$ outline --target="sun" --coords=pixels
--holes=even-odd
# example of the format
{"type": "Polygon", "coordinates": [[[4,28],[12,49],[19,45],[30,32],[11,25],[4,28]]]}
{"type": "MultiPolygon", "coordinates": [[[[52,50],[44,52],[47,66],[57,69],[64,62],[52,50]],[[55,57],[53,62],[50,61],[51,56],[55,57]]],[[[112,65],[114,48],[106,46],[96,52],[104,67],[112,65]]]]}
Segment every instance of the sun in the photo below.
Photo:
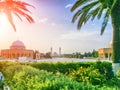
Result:
{"type": "Polygon", "coordinates": [[[8,20],[7,21],[7,16],[6,18],[5,14],[0,14],[0,36],[3,37],[5,36],[3,35],[7,35],[6,34],[10,32],[8,31],[12,28],[11,27],[8,20]]]}
{"type": "Polygon", "coordinates": [[[8,26],[8,21],[6,16],[4,15],[6,14],[0,14],[0,26],[5,27],[7,24],[8,26]]]}

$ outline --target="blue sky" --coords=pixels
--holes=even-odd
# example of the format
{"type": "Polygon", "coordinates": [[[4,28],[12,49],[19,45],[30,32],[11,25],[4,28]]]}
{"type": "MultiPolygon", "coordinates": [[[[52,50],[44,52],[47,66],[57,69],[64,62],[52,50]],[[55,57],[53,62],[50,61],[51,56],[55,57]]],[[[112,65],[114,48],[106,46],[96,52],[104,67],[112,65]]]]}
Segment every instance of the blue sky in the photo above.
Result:
{"type": "MultiPolygon", "coordinates": [[[[5,18],[4,22],[7,23],[4,25],[2,20],[0,20],[0,42],[1,44],[0,49],[9,48],[9,47],[13,41],[14,41],[18,39],[22,41],[23,41],[26,46],[26,48],[31,49],[38,50],[41,52],[46,52],[50,51],[50,48],[53,47],[53,51],[58,52],[58,48],[61,47],[62,49],[62,53],[84,52],[92,51],[94,49],[98,50],[96,49],[103,47],[107,47],[110,42],[112,39],[112,30],[110,20],[107,27],[103,35],[101,37],[100,32],[102,19],[98,20],[94,20],[93,22],[90,21],[85,25],[80,29],[82,30],[77,30],[77,25],[72,23],[71,22],[74,13],[70,12],[70,9],[75,2],[77,0],[30,0],[23,0],[35,6],[35,10],[34,8],[28,8],[32,11],[32,15],[35,20],[35,23],[31,24],[30,24],[26,21],[22,22],[15,17],[14,18],[15,24],[16,22],[17,32],[14,32],[13,28],[10,25],[5,18]]],[[[3,19],[3,17],[0,17],[0,19],[3,19]]]]}

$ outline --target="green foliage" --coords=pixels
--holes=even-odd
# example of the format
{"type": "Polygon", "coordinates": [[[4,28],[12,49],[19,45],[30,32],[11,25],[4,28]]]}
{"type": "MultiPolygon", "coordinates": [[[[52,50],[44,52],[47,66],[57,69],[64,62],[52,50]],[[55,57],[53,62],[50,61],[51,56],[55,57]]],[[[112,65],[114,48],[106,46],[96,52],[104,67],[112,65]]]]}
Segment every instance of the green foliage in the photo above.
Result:
{"type": "Polygon", "coordinates": [[[99,69],[95,69],[92,67],[86,68],[80,67],[79,69],[70,73],[69,77],[76,81],[81,82],[83,82],[88,83],[88,82],[93,84],[94,85],[98,85],[102,84],[106,81],[106,77],[104,75],[100,74],[101,73],[97,70],[99,69]]]}
{"type": "Polygon", "coordinates": [[[5,67],[12,66],[13,65],[17,65],[19,63],[7,62],[0,62],[0,71],[5,67]]]}
{"type": "Polygon", "coordinates": [[[4,67],[2,70],[2,71],[4,75],[5,78],[6,76],[6,79],[11,80],[15,74],[21,71],[25,71],[26,73],[34,75],[38,73],[37,72],[38,70],[34,68],[27,66],[29,67],[26,67],[22,65],[18,65],[20,64],[16,65],[11,65],[7,67],[4,67]]]}
{"type": "MultiPolygon", "coordinates": [[[[71,72],[69,76],[74,80],[78,81],[79,82],[88,82],[93,84],[94,85],[104,85],[102,84],[107,83],[108,80],[112,82],[112,80],[114,77],[112,70],[112,64],[107,62],[98,62],[94,63],[90,63],[92,64],[88,67],[85,67],[81,66],[80,68],[75,70],[71,72]]],[[[114,83],[115,82],[111,83],[114,84],[114,83]]]]}
{"type": "MultiPolygon", "coordinates": [[[[101,71],[100,73],[99,71],[98,65],[102,65],[104,66],[106,62],[101,63],[97,64],[99,63],[8,63],[10,62],[2,63],[0,61],[0,66],[3,68],[0,68],[3,73],[5,77],[4,84],[10,86],[12,90],[116,90],[117,87],[114,85],[118,85],[119,87],[119,80],[111,79],[108,81],[109,83],[112,87],[106,85],[108,84],[104,83],[106,79],[106,73],[101,74],[101,72],[104,72],[102,68],[100,71],[101,71]],[[71,76],[73,75],[76,80],[77,81],[74,81],[68,77],[67,78],[64,74],[68,75],[66,76],[71,76]],[[99,86],[99,84],[102,84],[103,82],[103,86],[99,86]],[[91,85],[94,84],[95,86],[91,85]],[[45,71],[46,68],[47,71],[45,71]],[[75,74],[72,73],[74,72],[75,74]],[[82,75],[82,80],[81,78],[82,75]],[[78,81],[80,82],[75,82],[78,81]],[[97,86],[95,85],[98,84],[97,86]],[[41,70],[42,68],[43,70],[41,70]],[[62,72],[63,74],[61,74],[62,72]],[[36,68],[33,68],[34,67],[36,68]],[[37,68],[39,69],[36,69],[37,68]],[[47,72],[48,71],[50,72],[47,72]]],[[[106,66],[105,68],[107,68],[106,66]]]]}
{"type": "MultiPolygon", "coordinates": [[[[17,66],[22,65],[26,65],[34,67],[40,70],[48,70],[46,71],[55,73],[58,72],[68,75],[71,71],[76,70],[77,70],[81,67],[85,68],[89,67],[93,67],[95,69],[99,69],[97,70],[101,73],[99,74],[105,75],[106,79],[110,79],[114,77],[113,75],[112,68],[112,64],[108,62],[76,62],[78,63],[74,62],[71,62],[67,63],[69,62],[63,63],[59,63],[61,62],[55,63],[19,63],[5,62],[0,62],[0,69],[3,70],[3,71],[4,73],[4,69],[3,68],[5,67],[6,68],[10,66],[14,66],[13,67],[17,65],[17,66]]],[[[12,74],[14,73],[9,67],[7,72],[10,72],[12,74]]],[[[15,67],[18,68],[20,67],[15,67]]]]}
{"type": "Polygon", "coordinates": [[[92,56],[95,58],[99,57],[98,56],[98,51],[94,50],[93,49],[92,56]]]}
{"type": "Polygon", "coordinates": [[[73,70],[77,70],[80,66],[87,67],[91,66],[93,63],[77,63],[73,62],[67,63],[63,63],[57,62],[59,63],[28,63],[28,65],[29,65],[36,68],[40,70],[46,70],[52,72],[60,71],[58,72],[65,74],[66,72],[70,72],[68,71],[75,69],[73,70]]]}
{"type": "Polygon", "coordinates": [[[68,75],[71,71],[79,69],[79,67],[83,67],[84,68],[85,67],[86,68],[91,66],[95,68],[93,69],[99,69],[97,70],[101,73],[99,74],[105,75],[106,79],[110,79],[114,77],[112,70],[112,64],[108,62],[89,62],[83,63],[85,62],[74,63],[76,62],[68,63],[62,63],[58,62],[60,63],[34,63],[28,64],[31,66],[39,69],[42,70],[42,69],[45,70],[55,73],[57,71],[61,72],[59,73],[67,74],[68,75]]]}
{"type": "MultiPolygon", "coordinates": [[[[13,69],[12,72],[14,71],[14,72],[13,76],[9,76],[12,78],[6,79],[5,79],[4,83],[5,85],[9,85],[12,90],[91,90],[89,89],[96,90],[101,90],[96,86],[94,86],[90,84],[79,83],[71,80],[67,77],[59,73],[54,74],[43,70],[39,70],[29,66],[20,65],[15,67],[9,66],[8,68],[4,69],[5,71],[3,72],[7,72],[8,70],[6,69],[10,68],[13,69]]],[[[10,74],[10,72],[7,73],[10,74]]]]}
{"type": "Polygon", "coordinates": [[[94,64],[93,66],[96,70],[97,68],[100,73],[101,74],[105,75],[106,79],[108,80],[113,78],[114,76],[112,69],[112,63],[105,62],[101,62],[99,61],[95,63],[94,64]]]}
{"type": "Polygon", "coordinates": [[[98,56],[98,51],[93,50],[92,52],[86,52],[82,54],[80,52],[76,52],[71,54],[64,54],[63,57],[70,58],[85,58],[83,57],[94,58],[92,57],[97,58],[98,56]]]}
{"type": "Polygon", "coordinates": [[[71,9],[72,13],[73,11],[77,11],[76,12],[73,17],[72,22],[75,23],[73,22],[78,21],[77,28],[79,29],[85,24],[86,24],[87,21],[92,20],[94,20],[97,16],[97,19],[100,19],[101,18],[104,11],[105,11],[104,17],[101,30],[101,35],[102,35],[107,25],[109,19],[109,15],[110,16],[113,9],[114,8],[115,8],[117,1],[120,1],[118,0],[112,0],[114,1],[108,0],[100,0],[96,1],[96,0],[95,1],[89,0],[77,0],[76,2],[71,9]],[[110,3],[111,2],[113,3],[110,3]]]}
{"type": "Polygon", "coordinates": [[[46,70],[50,72],[56,73],[57,72],[64,73],[62,74],[68,75],[72,70],[76,70],[80,67],[78,66],[82,66],[86,67],[90,66],[90,63],[62,63],[58,62],[60,63],[29,63],[29,65],[36,68],[40,70],[46,70]]]}
{"type": "Polygon", "coordinates": [[[120,67],[117,72],[117,75],[120,79],[120,67]]]}

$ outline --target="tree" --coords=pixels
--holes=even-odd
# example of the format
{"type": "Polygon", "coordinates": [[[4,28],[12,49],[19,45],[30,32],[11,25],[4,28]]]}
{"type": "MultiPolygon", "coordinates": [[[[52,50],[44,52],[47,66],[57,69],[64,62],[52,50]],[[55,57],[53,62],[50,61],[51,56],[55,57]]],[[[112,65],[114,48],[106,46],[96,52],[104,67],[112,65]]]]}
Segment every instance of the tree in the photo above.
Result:
{"type": "Polygon", "coordinates": [[[98,51],[94,50],[92,52],[92,56],[95,58],[99,57],[98,56],[98,51]]]}
{"type": "Polygon", "coordinates": [[[108,22],[109,18],[111,17],[112,24],[113,30],[113,62],[115,65],[116,63],[115,68],[120,66],[120,47],[119,49],[120,45],[120,0],[77,0],[76,2],[71,9],[72,12],[76,10],[78,11],[74,14],[72,21],[74,23],[77,19],[78,21],[77,27],[79,30],[82,26],[84,24],[89,20],[94,20],[97,16],[97,19],[100,19],[103,14],[104,16],[104,18],[101,29],[101,35],[103,34],[108,22]],[[105,11],[105,15],[104,13],[105,11]]]}
{"type": "Polygon", "coordinates": [[[32,13],[27,9],[27,5],[28,6],[34,7],[33,6],[25,2],[20,1],[16,0],[0,0],[0,12],[4,13],[7,17],[14,30],[16,31],[16,28],[14,23],[13,20],[12,14],[15,14],[22,22],[22,20],[21,16],[25,17],[27,20],[28,21],[31,23],[35,22],[34,21],[33,18],[29,15],[26,13],[32,13]]]}
{"type": "Polygon", "coordinates": [[[47,58],[53,58],[51,56],[51,52],[47,52],[44,57],[47,58]]]}

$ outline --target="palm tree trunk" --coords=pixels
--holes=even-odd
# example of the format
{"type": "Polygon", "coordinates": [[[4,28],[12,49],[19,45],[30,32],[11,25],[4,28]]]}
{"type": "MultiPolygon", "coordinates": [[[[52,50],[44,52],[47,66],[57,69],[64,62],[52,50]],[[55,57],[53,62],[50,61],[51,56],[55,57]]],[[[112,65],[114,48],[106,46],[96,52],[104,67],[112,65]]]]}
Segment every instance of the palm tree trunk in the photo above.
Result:
{"type": "Polygon", "coordinates": [[[111,15],[113,30],[113,42],[112,40],[113,48],[113,71],[116,76],[116,73],[118,69],[120,66],[120,10],[116,8],[112,11],[111,15]]]}
{"type": "Polygon", "coordinates": [[[120,63],[120,10],[113,10],[111,17],[112,19],[113,33],[113,43],[112,41],[113,45],[113,63],[120,63]]]}

